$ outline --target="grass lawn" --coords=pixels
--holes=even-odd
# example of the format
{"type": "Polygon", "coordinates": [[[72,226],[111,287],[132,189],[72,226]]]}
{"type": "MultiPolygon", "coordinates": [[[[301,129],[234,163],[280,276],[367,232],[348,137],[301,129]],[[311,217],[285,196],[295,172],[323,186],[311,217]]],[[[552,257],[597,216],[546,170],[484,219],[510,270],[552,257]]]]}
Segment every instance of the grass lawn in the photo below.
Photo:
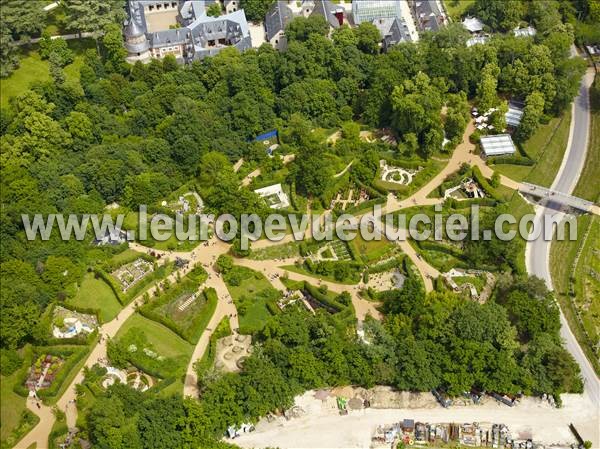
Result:
{"type": "Polygon", "coordinates": [[[470,284],[474,286],[478,293],[481,293],[486,284],[486,279],[481,276],[472,276],[468,275],[466,276],[454,277],[453,279],[456,284],[460,286],[466,284],[470,284]]]}
{"type": "MultiPolygon", "coordinates": [[[[18,96],[28,90],[33,83],[38,82],[45,82],[50,80],[49,65],[48,60],[42,60],[37,50],[37,46],[33,45],[31,50],[24,50],[21,56],[19,68],[12,73],[8,78],[4,79],[0,82],[0,106],[4,107],[8,106],[10,97],[18,96]]],[[[95,47],[95,42],[91,39],[82,39],[81,41],[77,40],[68,41],[68,45],[75,53],[75,57],[74,62],[64,68],[66,76],[67,83],[73,83],[79,86],[79,70],[83,64],[83,54],[86,49],[95,47]]]]}
{"type": "MultiPolygon", "coordinates": [[[[515,218],[518,224],[522,217],[527,214],[534,214],[535,211],[532,205],[524,200],[520,195],[515,193],[509,203],[509,211],[515,218]]],[[[508,228],[517,230],[517,237],[514,239],[521,248],[518,252],[518,259],[515,261],[520,272],[526,273],[525,249],[526,241],[520,237],[517,225],[508,227],[508,228]]]]}
{"type": "Polygon", "coordinates": [[[596,372],[600,374],[600,364],[597,353],[592,348],[595,344],[597,348],[600,331],[600,280],[596,277],[600,271],[600,257],[598,253],[600,246],[600,223],[597,217],[583,216],[578,219],[578,241],[554,241],[551,247],[550,267],[556,296],[570,326],[586,355],[596,372]],[[581,248],[581,252],[576,268],[574,265],[578,252],[581,248]],[[586,239],[584,244],[583,240],[587,232],[589,226],[593,226],[586,239]]]}
{"type": "Polygon", "coordinates": [[[376,261],[389,254],[397,247],[384,236],[382,236],[381,240],[374,240],[368,241],[363,239],[362,234],[358,231],[356,238],[347,243],[354,246],[355,251],[360,254],[365,262],[371,262],[376,261]]]}
{"type": "Polygon", "coordinates": [[[574,195],[592,201],[596,202],[600,201],[600,186],[597,181],[600,177],[600,103],[592,109],[594,111],[591,116],[590,137],[586,161],[579,181],[574,191],[574,195]]]}
{"type": "Polygon", "coordinates": [[[115,317],[122,307],[112,290],[106,282],[101,279],[95,279],[94,273],[87,273],[84,277],[83,281],[75,296],[67,300],[67,304],[77,307],[91,308],[100,309],[99,317],[102,322],[106,322],[111,320],[115,317]]]}
{"type": "Polygon", "coordinates": [[[163,325],[144,317],[138,313],[134,313],[124,324],[115,337],[115,341],[127,348],[132,344],[138,349],[132,352],[127,349],[125,353],[128,360],[139,369],[146,372],[154,377],[165,378],[179,377],[184,373],[193,351],[194,346],[163,325]],[[151,355],[148,351],[152,351],[155,355],[151,355]]]}
{"type": "Polygon", "coordinates": [[[493,169],[506,176],[516,181],[524,181],[546,187],[551,185],[560,167],[567,146],[571,120],[571,111],[569,110],[562,117],[552,118],[548,124],[540,125],[538,129],[532,137],[522,145],[527,154],[537,162],[533,167],[505,164],[496,164],[493,169]]]}
{"type": "Polygon", "coordinates": [[[300,242],[295,242],[284,243],[286,244],[275,245],[260,249],[254,250],[251,253],[249,257],[250,259],[259,260],[270,260],[282,258],[291,258],[300,257],[299,246],[300,242]]]}
{"type": "Polygon", "coordinates": [[[172,383],[163,389],[158,393],[158,396],[166,398],[176,395],[181,395],[184,386],[181,378],[176,378],[172,383]]]}
{"type": "Polygon", "coordinates": [[[0,427],[0,439],[1,441],[0,448],[11,447],[17,442],[17,439],[21,437],[39,421],[38,417],[32,414],[33,419],[31,424],[24,423],[20,426],[23,414],[26,410],[26,399],[13,392],[13,386],[16,381],[20,371],[18,370],[10,376],[0,376],[0,392],[2,400],[0,403],[0,420],[2,424],[0,427]]]}
{"type": "Polygon", "coordinates": [[[117,340],[125,334],[131,329],[135,329],[145,334],[149,342],[157,353],[166,357],[172,357],[185,356],[189,358],[193,350],[193,346],[163,325],[142,316],[137,312],[129,318],[119,330],[115,338],[117,340]]]}
{"type": "Polygon", "coordinates": [[[246,334],[255,332],[263,328],[266,321],[271,315],[266,304],[272,298],[280,297],[280,293],[276,290],[263,274],[245,267],[235,267],[234,270],[239,270],[243,277],[238,285],[232,285],[225,276],[228,289],[239,312],[239,317],[240,333],[246,334]]]}
{"type": "Polygon", "coordinates": [[[127,249],[120,253],[113,256],[110,260],[110,264],[113,266],[120,266],[133,261],[143,254],[132,249],[127,249]]]}
{"type": "Polygon", "coordinates": [[[444,5],[450,17],[455,21],[459,20],[462,15],[465,14],[466,10],[473,4],[475,0],[445,0],[444,5]]]}

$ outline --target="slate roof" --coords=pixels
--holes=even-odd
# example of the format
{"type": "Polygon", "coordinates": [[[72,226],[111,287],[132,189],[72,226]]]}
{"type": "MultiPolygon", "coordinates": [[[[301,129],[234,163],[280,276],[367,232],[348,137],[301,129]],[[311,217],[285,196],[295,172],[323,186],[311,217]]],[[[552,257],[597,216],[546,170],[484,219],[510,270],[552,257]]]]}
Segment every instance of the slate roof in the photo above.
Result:
{"type": "Polygon", "coordinates": [[[320,15],[324,17],[331,27],[335,28],[339,28],[339,22],[337,18],[334,14],[335,6],[328,0],[314,0],[314,8],[310,15],[311,16],[316,15],[320,15]]]}
{"type": "Polygon", "coordinates": [[[154,5],[165,2],[157,0],[129,0],[129,7],[130,19],[124,29],[126,37],[138,37],[145,34],[148,42],[133,44],[126,42],[126,48],[131,53],[140,53],[151,48],[158,48],[176,45],[187,45],[188,58],[199,58],[218,53],[224,46],[233,46],[242,51],[251,47],[251,38],[244,11],[240,10],[217,17],[210,17],[206,15],[206,6],[219,0],[179,0],[179,20],[182,27],[175,29],[169,29],[148,33],[145,20],[144,5],[154,5]],[[224,40],[228,43],[224,45],[218,44],[219,40],[224,40]],[[209,41],[214,41],[217,45],[208,46],[209,41]]]}
{"type": "Polygon", "coordinates": [[[286,5],[284,1],[276,1],[270,8],[265,17],[265,24],[267,39],[269,41],[279,32],[284,30],[287,25],[294,17],[292,10],[286,5]]]}
{"type": "Polygon", "coordinates": [[[438,31],[444,22],[444,13],[439,9],[437,1],[433,0],[419,0],[414,3],[413,9],[417,20],[417,26],[423,31],[438,31]]]}
{"type": "Polygon", "coordinates": [[[375,25],[379,31],[382,38],[383,48],[386,49],[401,42],[408,42],[412,41],[406,22],[402,19],[396,18],[380,18],[372,21],[373,25],[375,25]]]}

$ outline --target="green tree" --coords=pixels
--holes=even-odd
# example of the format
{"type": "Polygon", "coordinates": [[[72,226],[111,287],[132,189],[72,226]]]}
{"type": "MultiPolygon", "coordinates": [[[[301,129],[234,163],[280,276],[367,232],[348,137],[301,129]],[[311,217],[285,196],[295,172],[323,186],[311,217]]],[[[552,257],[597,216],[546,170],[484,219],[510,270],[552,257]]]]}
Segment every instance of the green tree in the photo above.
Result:
{"type": "Polygon", "coordinates": [[[497,78],[499,71],[497,64],[488,63],[484,68],[481,75],[481,81],[477,88],[478,105],[482,113],[494,107],[498,103],[497,90],[498,81],[497,78]]]}
{"type": "Polygon", "coordinates": [[[6,25],[3,24],[0,19],[0,78],[8,77],[19,65],[18,52],[18,48],[11,34],[6,25]]]}
{"type": "Polygon", "coordinates": [[[64,7],[71,26],[80,33],[87,32],[97,33],[101,31],[108,25],[122,22],[125,18],[125,13],[122,0],[64,0],[64,7]]]}
{"type": "Polygon", "coordinates": [[[525,14],[526,10],[526,3],[519,0],[476,0],[474,6],[475,14],[494,30],[503,31],[510,31],[516,27],[525,14]]]}
{"type": "Polygon", "coordinates": [[[208,6],[206,10],[206,12],[207,16],[214,17],[218,17],[221,15],[222,11],[221,5],[219,1],[208,6]]]}
{"type": "Polygon", "coordinates": [[[524,141],[531,137],[536,130],[538,126],[544,110],[544,98],[542,94],[538,92],[533,92],[527,97],[522,119],[517,131],[517,136],[520,141],[524,141]]]}
{"type": "Polygon", "coordinates": [[[320,15],[312,15],[307,18],[300,16],[293,19],[287,26],[285,30],[285,33],[289,41],[307,41],[311,34],[318,34],[322,36],[326,36],[329,30],[329,26],[325,18],[320,15]]]}
{"type": "Polygon", "coordinates": [[[1,21],[3,30],[9,30],[13,37],[18,40],[26,40],[31,37],[39,35],[45,26],[46,20],[46,16],[41,6],[17,0],[0,0],[0,8],[2,11],[2,17],[1,21]]]}
{"type": "Polygon", "coordinates": [[[215,265],[219,273],[226,274],[233,268],[233,258],[230,256],[223,254],[218,257],[215,265]]]}
{"type": "Polygon", "coordinates": [[[363,22],[354,30],[357,40],[357,47],[362,51],[366,53],[373,54],[377,54],[379,51],[379,45],[381,41],[381,35],[379,31],[376,26],[369,22],[363,22]]]}
{"type": "Polygon", "coordinates": [[[332,34],[332,39],[336,46],[340,47],[357,46],[358,42],[358,38],[356,34],[348,25],[345,24],[340,27],[334,30],[332,34]]]}
{"type": "Polygon", "coordinates": [[[66,40],[59,38],[52,39],[49,34],[45,34],[39,44],[40,46],[40,55],[43,59],[47,59],[54,57],[57,64],[61,67],[63,67],[73,62],[74,58],[74,53],[69,48],[66,40]]]}
{"type": "Polygon", "coordinates": [[[244,10],[246,16],[250,21],[254,21],[258,22],[263,21],[267,12],[269,8],[274,2],[274,0],[240,0],[240,5],[239,9],[244,10]]]}

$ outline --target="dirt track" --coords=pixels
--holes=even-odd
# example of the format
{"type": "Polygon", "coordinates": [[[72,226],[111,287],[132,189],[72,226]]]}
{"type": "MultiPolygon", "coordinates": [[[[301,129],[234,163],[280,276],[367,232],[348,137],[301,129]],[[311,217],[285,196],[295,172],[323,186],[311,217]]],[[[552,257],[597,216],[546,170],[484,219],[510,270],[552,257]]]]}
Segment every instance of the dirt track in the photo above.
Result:
{"type": "Polygon", "coordinates": [[[308,392],[297,398],[296,402],[309,412],[305,416],[287,421],[281,417],[270,423],[265,420],[259,421],[254,432],[237,437],[233,442],[243,448],[264,447],[329,449],[342,448],[369,448],[372,433],[378,425],[395,423],[405,418],[432,423],[455,422],[459,423],[472,422],[485,422],[506,424],[514,437],[531,434],[534,440],[549,444],[570,444],[575,440],[567,427],[572,421],[585,438],[597,441],[598,414],[594,411],[581,395],[563,395],[564,407],[559,409],[555,409],[537,399],[527,398],[513,408],[491,401],[475,406],[456,406],[446,409],[436,405],[432,407],[400,409],[370,409],[350,412],[349,416],[341,416],[334,410],[323,408],[321,401],[313,398],[313,392],[308,392]]]}

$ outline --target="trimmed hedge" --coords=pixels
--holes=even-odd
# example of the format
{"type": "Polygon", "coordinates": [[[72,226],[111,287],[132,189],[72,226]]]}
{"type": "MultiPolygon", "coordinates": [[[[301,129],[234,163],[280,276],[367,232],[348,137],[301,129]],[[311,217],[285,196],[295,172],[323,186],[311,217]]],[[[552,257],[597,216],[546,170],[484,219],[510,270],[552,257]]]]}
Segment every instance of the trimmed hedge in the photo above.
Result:
{"type": "Polygon", "coordinates": [[[385,272],[395,268],[401,267],[403,263],[405,256],[401,255],[392,258],[385,262],[369,266],[364,274],[373,274],[385,272]]]}
{"type": "Polygon", "coordinates": [[[215,311],[218,300],[215,290],[211,288],[205,289],[202,293],[206,301],[206,305],[194,319],[192,325],[187,329],[183,329],[172,319],[156,312],[156,308],[168,303],[186,291],[190,290],[195,291],[200,285],[187,285],[193,282],[188,280],[188,283],[182,284],[170,290],[166,293],[157,301],[152,302],[143,306],[138,309],[139,313],[146,318],[157,322],[165,326],[185,340],[194,345],[200,337],[215,311]]]}
{"type": "Polygon", "coordinates": [[[522,157],[495,157],[487,160],[487,165],[502,165],[506,164],[524,166],[531,166],[535,165],[535,161],[531,159],[522,157]]]}
{"type": "Polygon", "coordinates": [[[132,252],[130,256],[124,259],[117,262],[112,262],[108,260],[101,265],[101,267],[104,271],[111,272],[122,266],[135,261],[140,258],[149,262],[155,262],[154,258],[148,254],[135,252],[132,252]]]}
{"type": "Polygon", "coordinates": [[[362,256],[357,249],[354,241],[350,242],[346,242],[346,246],[350,255],[353,260],[359,263],[364,263],[364,260],[362,256]]]}
{"type": "Polygon", "coordinates": [[[329,298],[326,294],[321,293],[318,288],[315,287],[307,282],[305,282],[304,286],[304,290],[311,296],[316,300],[321,303],[328,308],[334,309],[334,313],[340,312],[347,307],[338,302],[329,298]]]}
{"type": "Polygon", "coordinates": [[[387,198],[387,196],[388,192],[385,190],[381,191],[376,188],[375,186],[371,185],[367,185],[360,181],[361,180],[356,180],[355,183],[360,188],[365,190],[372,198],[377,197],[383,196],[387,198]]]}
{"type": "Polygon", "coordinates": [[[63,365],[60,368],[50,387],[38,390],[37,395],[42,399],[51,399],[55,397],[77,364],[87,356],[91,347],[74,347],[46,346],[32,348],[32,355],[29,364],[24,363],[23,370],[17,378],[17,381],[12,390],[17,394],[24,397],[28,397],[29,391],[25,384],[29,374],[31,366],[40,355],[48,354],[65,358],[63,365]]]}
{"type": "Polygon", "coordinates": [[[100,309],[85,307],[77,306],[69,304],[63,302],[59,305],[62,307],[69,310],[83,314],[93,315],[96,316],[98,323],[101,323],[100,316],[100,309]]]}
{"type": "Polygon", "coordinates": [[[231,335],[231,331],[229,319],[228,317],[224,317],[219,323],[211,336],[206,350],[201,359],[193,365],[199,380],[203,376],[205,372],[209,370],[213,364],[216,356],[216,348],[217,340],[224,337],[231,335]]]}
{"type": "Polygon", "coordinates": [[[327,190],[320,195],[320,199],[327,209],[328,208],[332,200],[339,191],[343,189],[349,184],[350,180],[350,174],[348,171],[338,178],[335,178],[333,184],[328,187],[327,190]]]}
{"type": "Polygon", "coordinates": [[[177,379],[176,377],[170,377],[162,380],[148,389],[147,392],[150,394],[156,394],[163,390],[174,383],[177,379]]]}
{"type": "Polygon", "coordinates": [[[109,274],[102,269],[99,268],[94,270],[94,273],[104,280],[108,284],[120,303],[124,306],[128,304],[140,294],[151,286],[152,283],[158,280],[165,278],[172,270],[175,262],[168,262],[165,264],[157,267],[156,264],[153,272],[147,275],[130,288],[127,292],[123,292],[115,279],[109,274]]]}
{"type": "Polygon", "coordinates": [[[380,197],[382,196],[366,201],[357,205],[346,209],[343,213],[348,214],[355,214],[364,210],[373,208],[376,204],[385,204],[387,201],[387,197],[380,197]]]}
{"type": "Polygon", "coordinates": [[[427,164],[427,162],[420,159],[398,159],[396,158],[383,156],[382,158],[386,161],[388,165],[408,169],[417,169],[427,164]]]}
{"type": "Polygon", "coordinates": [[[498,194],[497,190],[493,187],[491,185],[488,181],[483,175],[479,167],[475,166],[472,171],[475,180],[484,190],[491,197],[495,200],[499,202],[504,202],[503,198],[498,194]]]}
{"type": "Polygon", "coordinates": [[[66,435],[69,431],[66,421],[59,421],[61,422],[56,422],[53,428],[48,437],[48,449],[58,449],[58,447],[55,443],[55,439],[63,435],[66,435]]]}

